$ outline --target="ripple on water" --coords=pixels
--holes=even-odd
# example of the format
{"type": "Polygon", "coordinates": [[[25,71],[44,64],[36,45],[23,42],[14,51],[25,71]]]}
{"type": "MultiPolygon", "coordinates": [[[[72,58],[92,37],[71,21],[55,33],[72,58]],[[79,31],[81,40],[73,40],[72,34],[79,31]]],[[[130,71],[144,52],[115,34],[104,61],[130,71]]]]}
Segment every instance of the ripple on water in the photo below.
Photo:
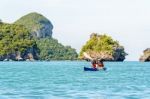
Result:
{"type": "Polygon", "coordinates": [[[84,66],[90,66],[89,62],[79,62],[74,61],[70,62],[62,61],[54,62],[1,62],[0,65],[0,99],[150,99],[150,71],[149,73],[150,67],[150,63],[128,62],[105,62],[105,66],[108,68],[106,72],[105,71],[89,72],[84,72],[83,69],[84,66]]]}

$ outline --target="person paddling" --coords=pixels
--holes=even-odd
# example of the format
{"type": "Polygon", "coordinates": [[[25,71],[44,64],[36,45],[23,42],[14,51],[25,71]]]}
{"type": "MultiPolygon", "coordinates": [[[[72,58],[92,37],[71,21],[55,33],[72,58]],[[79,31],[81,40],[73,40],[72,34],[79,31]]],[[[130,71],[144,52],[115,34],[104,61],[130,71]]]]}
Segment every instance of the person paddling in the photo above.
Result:
{"type": "Polygon", "coordinates": [[[104,67],[103,60],[98,60],[97,64],[98,63],[97,65],[97,69],[103,69],[104,67]]]}
{"type": "Polygon", "coordinates": [[[97,64],[96,60],[92,60],[91,62],[92,64],[92,68],[96,69],[97,65],[97,64]]]}
{"type": "Polygon", "coordinates": [[[97,69],[97,70],[101,69],[106,70],[106,68],[104,66],[103,62],[104,60],[103,59],[97,60],[99,59],[94,59],[85,52],[83,54],[85,58],[89,59],[91,61],[92,67],[93,69],[97,69]]]}
{"type": "Polygon", "coordinates": [[[95,68],[99,69],[103,69],[104,65],[102,60],[94,60],[90,63],[92,63],[92,67],[95,68]]]}

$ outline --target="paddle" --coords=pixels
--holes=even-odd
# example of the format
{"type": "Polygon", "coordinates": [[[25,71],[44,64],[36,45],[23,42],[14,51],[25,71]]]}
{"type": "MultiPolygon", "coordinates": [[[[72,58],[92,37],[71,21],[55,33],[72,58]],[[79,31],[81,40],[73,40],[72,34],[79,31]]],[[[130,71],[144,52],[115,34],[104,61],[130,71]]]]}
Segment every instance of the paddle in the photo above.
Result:
{"type": "Polygon", "coordinates": [[[84,57],[85,57],[90,60],[92,61],[95,60],[91,57],[85,52],[83,52],[84,57]]]}
{"type": "MultiPolygon", "coordinates": [[[[91,61],[95,60],[91,57],[85,52],[83,54],[85,58],[89,59],[91,61]]],[[[104,72],[106,69],[104,66],[103,68],[104,72]]]]}

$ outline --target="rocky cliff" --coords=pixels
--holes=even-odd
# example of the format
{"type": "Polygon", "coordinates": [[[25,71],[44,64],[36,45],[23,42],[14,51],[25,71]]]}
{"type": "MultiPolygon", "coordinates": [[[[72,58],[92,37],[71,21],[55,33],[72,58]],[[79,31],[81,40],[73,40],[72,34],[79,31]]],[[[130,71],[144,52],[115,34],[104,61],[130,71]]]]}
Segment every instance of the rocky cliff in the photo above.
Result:
{"type": "Polygon", "coordinates": [[[143,51],[143,55],[141,56],[139,60],[145,62],[150,61],[150,48],[148,48],[143,51]]]}
{"type": "Polygon", "coordinates": [[[0,23],[0,61],[7,60],[5,61],[14,60],[18,61],[27,60],[31,60],[29,61],[38,60],[72,60],[77,59],[77,55],[76,50],[70,47],[66,46],[63,45],[56,40],[57,39],[52,38],[52,32],[53,26],[52,24],[47,18],[40,14],[34,12],[26,15],[22,17],[18,20],[12,24],[8,24],[1,22],[0,23]]]}
{"type": "Polygon", "coordinates": [[[39,38],[52,37],[52,32],[53,26],[52,24],[47,18],[40,14],[35,12],[31,13],[30,13],[22,17],[14,23],[20,25],[24,25],[31,33],[33,37],[39,38]]]}
{"type": "Polygon", "coordinates": [[[113,40],[110,36],[104,35],[99,35],[95,33],[91,34],[90,38],[82,48],[80,54],[80,58],[83,59],[87,57],[84,57],[83,52],[85,52],[91,57],[94,59],[99,59],[109,61],[124,61],[125,57],[128,54],[124,51],[124,47],[120,45],[118,41],[113,40]]]}

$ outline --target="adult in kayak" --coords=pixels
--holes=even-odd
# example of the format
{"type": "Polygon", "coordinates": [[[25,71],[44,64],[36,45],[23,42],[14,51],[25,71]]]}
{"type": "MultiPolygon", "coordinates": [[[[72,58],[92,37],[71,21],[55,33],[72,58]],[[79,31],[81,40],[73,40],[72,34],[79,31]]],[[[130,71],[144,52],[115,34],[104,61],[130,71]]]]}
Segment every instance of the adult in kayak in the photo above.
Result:
{"type": "Polygon", "coordinates": [[[92,68],[96,69],[98,65],[96,60],[92,60],[91,62],[92,66],[92,68]]]}
{"type": "Polygon", "coordinates": [[[101,69],[102,70],[106,70],[106,68],[105,68],[103,63],[103,59],[97,60],[99,59],[94,59],[91,57],[85,52],[83,54],[85,58],[89,59],[91,61],[92,67],[92,68],[83,67],[85,68],[83,69],[87,68],[85,69],[91,69],[89,70],[93,69],[93,71],[96,71],[101,69]]]}
{"type": "Polygon", "coordinates": [[[90,63],[92,63],[92,67],[98,69],[103,69],[104,67],[103,60],[94,60],[90,63]]]}
{"type": "Polygon", "coordinates": [[[91,61],[92,65],[92,68],[86,67],[84,67],[84,71],[97,71],[104,70],[104,72],[107,68],[104,67],[103,61],[93,60],[91,61]]]}

